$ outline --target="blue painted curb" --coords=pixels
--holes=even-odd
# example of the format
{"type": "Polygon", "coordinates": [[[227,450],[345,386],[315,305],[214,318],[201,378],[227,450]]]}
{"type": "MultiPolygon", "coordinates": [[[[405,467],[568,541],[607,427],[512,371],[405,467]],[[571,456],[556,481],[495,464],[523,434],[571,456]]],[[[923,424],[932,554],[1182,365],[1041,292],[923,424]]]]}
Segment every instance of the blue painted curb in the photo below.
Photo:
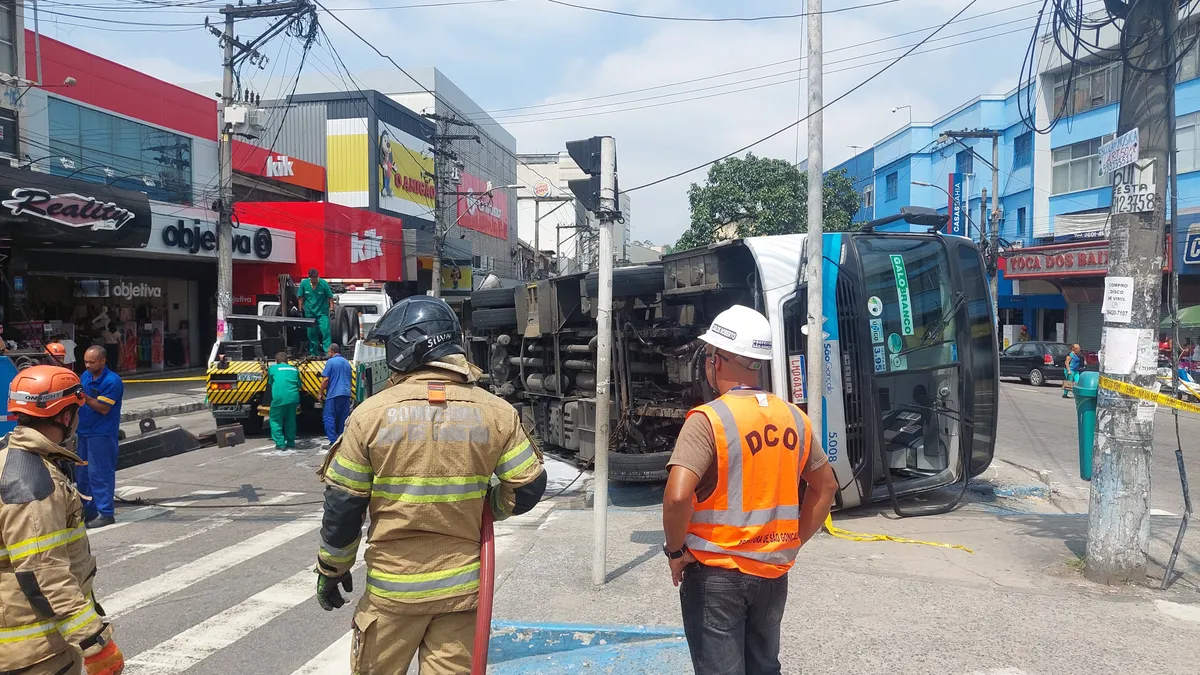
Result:
{"type": "MultiPolygon", "coordinates": [[[[637,626],[574,624],[528,623],[493,621],[489,651],[489,664],[498,664],[523,659],[580,651],[589,651],[617,646],[627,646],[639,643],[656,642],[655,648],[677,645],[687,652],[682,628],[637,626]]],[[[629,650],[618,650],[625,654],[629,650]]]]}

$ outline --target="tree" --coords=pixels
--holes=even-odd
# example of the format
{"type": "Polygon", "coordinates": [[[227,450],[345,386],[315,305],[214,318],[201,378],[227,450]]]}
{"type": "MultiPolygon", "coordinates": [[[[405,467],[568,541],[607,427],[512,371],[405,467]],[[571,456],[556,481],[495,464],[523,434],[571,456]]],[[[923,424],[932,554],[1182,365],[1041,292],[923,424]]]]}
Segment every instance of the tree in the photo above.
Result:
{"type": "MultiPolygon", "coordinates": [[[[728,158],[712,165],[703,185],[691,184],[688,195],[691,211],[691,225],[675,245],[676,251],[724,240],[754,236],[801,233],[807,231],[807,201],[808,175],[788,161],[757,157],[749,152],[745,158],[728,158]]],[[[861,198],[844,169],[826,174],[824,181],[824,229],[846,231],[859,227],[851,220],[861,205],[861,198]]]]}

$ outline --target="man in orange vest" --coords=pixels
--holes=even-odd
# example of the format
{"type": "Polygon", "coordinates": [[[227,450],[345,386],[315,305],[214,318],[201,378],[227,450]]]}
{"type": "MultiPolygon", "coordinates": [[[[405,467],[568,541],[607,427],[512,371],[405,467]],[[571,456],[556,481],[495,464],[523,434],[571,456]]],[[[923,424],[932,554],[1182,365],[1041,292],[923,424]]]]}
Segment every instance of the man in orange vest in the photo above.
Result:
{"type": "Polygon", "coordinates": [[[663,506],[664,546],[675,586],[679,586],[684,626],[696,675],[726,674],[779,675],[780,626],[787,597],[787,574],[800,548],[822,527],[839,486],[805,413],[794,405],[760,388],[762,368],[772,357],[772,330],[766,317],[749,307],[736,305],[719,314],[701,339],[706,343],[706,380],[722,396],[689,412],[673,452],[663,506]]]}

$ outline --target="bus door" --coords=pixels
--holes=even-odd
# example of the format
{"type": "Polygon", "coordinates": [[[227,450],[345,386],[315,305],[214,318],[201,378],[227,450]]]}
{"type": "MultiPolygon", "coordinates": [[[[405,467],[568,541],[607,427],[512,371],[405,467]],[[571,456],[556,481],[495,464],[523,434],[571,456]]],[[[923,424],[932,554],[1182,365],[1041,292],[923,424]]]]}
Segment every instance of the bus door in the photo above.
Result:
{"type": "Polygon", "coordinates": [[[936,235],[918,236],[862,234],[854,237],[856,284],[862,295],[853,311],[867,332],[866,348],[871,358],[869,418],[879,421],[872,437],[872,500],[890,499],[895,512],[900,516],[923,515],[948,511],[960,502],[970,476],[971,433],[964,433],[963,401],[968,400],[969,378],[965,377],[958,347],[958,330],[964,323],[966,299],[942,239],[936,235]],[[947,496],[917,508],[900,507],[900,499],[946,487],[954,487],[947,496]]]}

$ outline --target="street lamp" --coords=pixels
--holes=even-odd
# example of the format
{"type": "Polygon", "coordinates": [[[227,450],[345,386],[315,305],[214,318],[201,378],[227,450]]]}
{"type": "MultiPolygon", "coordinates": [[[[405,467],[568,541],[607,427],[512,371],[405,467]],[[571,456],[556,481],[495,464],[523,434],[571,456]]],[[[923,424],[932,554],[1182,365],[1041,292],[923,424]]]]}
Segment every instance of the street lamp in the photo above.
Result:
{"type": "Polygon", "coordinates": [[[911,127],[912,122],[912,118],[911,105],[900,105],[892,108],[891,111],[893,114],[897,112],[902,109],[908,109],[908,122],[911,127]]]}

